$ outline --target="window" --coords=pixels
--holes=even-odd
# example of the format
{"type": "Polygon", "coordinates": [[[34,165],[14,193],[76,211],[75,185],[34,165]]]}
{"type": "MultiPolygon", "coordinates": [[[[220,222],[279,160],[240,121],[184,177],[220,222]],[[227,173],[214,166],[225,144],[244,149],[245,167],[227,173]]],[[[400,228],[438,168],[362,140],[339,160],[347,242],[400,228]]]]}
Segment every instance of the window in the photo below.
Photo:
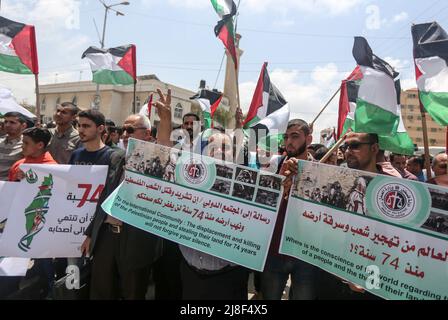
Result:
{"type": "Polygon", "coordinates": [[[177,118],[182,118],[183,114],[183,108],[181,104],[179,103],[178,103],[175,108],[174,117],[177,118]]]}
{"type": "Polygon", "coordinates": [[[407,118],[409,120],[413,120],[414,118],[414,116],[410,115],[408,115],[407,118]]]}
{"type": "Polygon", "coordinates": [[[437,132],[438,131],[437,128],[431,128],[431,132],[437,132]]]}
{"type": "Polygon", "coordinates": [[[41,102],[41,111],[45,111],[46,107],[46,97],[43,97],[42,101],[41,102]]]}
{"type": "Polygon", "coordinates": [[[408,108],[409,112],[414,112],[414,106],[412,105],[408,105],[408,108]]]}
{"type": "Polygon", "coordinates": [[[140,110],[141,102],[140,98],[138,95],[136,98],[136,110],[138,111],[140,110]]]}
{"type": "Polygon", "coordinates": [[[430,139],[430,143],[431,145],[435,145],[437,142],[437,140],[435,139],[430,139]]]}
{"type": "Polygon", "coordinates": [[[412,99],[416,99],[417,97],[417,95],[415,94],[408,94],[408,98],[412,99]]]}
{"type": "Polygon", "coordinates": [[[417,131],[422,131],[422,127],[417,127],[417,131]]]}

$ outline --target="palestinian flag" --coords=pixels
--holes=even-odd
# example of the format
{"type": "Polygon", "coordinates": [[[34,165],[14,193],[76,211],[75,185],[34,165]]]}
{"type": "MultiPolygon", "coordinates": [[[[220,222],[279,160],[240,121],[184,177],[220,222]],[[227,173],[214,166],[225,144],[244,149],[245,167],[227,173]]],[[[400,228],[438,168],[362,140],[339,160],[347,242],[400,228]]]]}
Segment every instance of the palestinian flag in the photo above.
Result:
{"type": "Polygon", "coordinates": [[[359,85],[359,81],[362,77],[361,69],[358,65],[350,75],[347,79],[343,80],[341,85],[339,106],[338,121],[337,136],[337,140],[346,133],[349,128],[352,128],[354,121],[354,116],[356,108],[356,102],[358,97],[359,85]]]}
{"type": "Polygon", "coordinates": [[[395,80],[398,74],[388,63],[374,55],[366,39],[362,37],[355,37],[355,41],[353,49],[353,55],[360,68],[362,75],[359,85],[359,89],[355,117],[354,132],[378,133],[379,135],[392,134],[396,133],[399,121],[397,109],[397,94],[395,86],[395,80]]]}
{"type": "Polygon", "coordinates": [[[235,66],[236,70],[238,66],[238,62],[237,53],[235,39],[234,24],[232,16],[227,16],[219,21],[214,30],[216,35],[223,43],[226,49],[227,49],[231,56],[235,66]]]}
{"type": "Polygon", "coordinates": [[[236,14],[237,8],[233,0],[211,0],[211,2],[216,12],[222,20],[225,16],[233,16],[236,14]]]}
{"type": "Polygon", "coordinates": [[[244,128],[252,128],[258,131],[258,129],[265,130],[267,136],[260,139],[260,135],[256,135],[258,139],[257,143],[262,140],[264,150],[269,150],[269,144],[273,139],[280,143],[283,135],[286,131],[290,115],[290,111],[289,106],[285,99],[278,89],[271,83],[267,68],[268,63],[266,62],[263,66],[261,72],[252,100],[247,116],[243,124],[244,128]]]}
{"type": "Polygon", "coordinates": [[[94,47],[90,47],[83,53],[82,58],[87,58],[91,66],[93,77],[93,82],[100,84],[125,85],[130,85],[136,83],[136,49],[135,45],[128,45],[107,49],[107,50],[94,47]]]}
{"type": "Polygon", "coordinates": [[[412,32],[414,47],[414,55],[416,71],[416,76],[420,100],[426,110],[437,123],[443,126],[448,126],[448,35],[442,27],[437,22],[420,24],[412,26],[412,32]]]}
{"type": "Polygon", "coordinates": [[[0,17],[0,71],[19,74],[39,74],[35,30],[34,26],[27,25],[0,17]]]}
{"type": "Polygon", "coordinates": [[[222,93],[205,89],[201,89],[201,91],[196,95],[189,99],[195,100],[198,102],[203,112],[204,118],[204,128],[207,129],[212,127],[212,119],[217,109],[221,102],[223,96],[222,93]]]}
{"type": "MultiPolygon", "coordinates": [[[[347,80],[344,80],[341,89],[341,94],[339,110],[339,115],[338,130],[342,130],[339,136],[344,135],[349,129],[353,129],[355,122],[354,116],[355,114],[360,84],[360,80],[356,80],[360,74],[356,73],[357,68],[347,80]]],[[[399,117],[399,125],[395,134],[387,135],[379,135],[379,144],[381,149],[390,151],[398,154],[409,155],[413,155],[414,151],[414,145],[412,140],[406,130],[401,116],[400,95],[401,91],[400,84],[400,80],[396,80],[395,83],[397,95],[396,97],[397,109],[397,113],[399,117]]]]}

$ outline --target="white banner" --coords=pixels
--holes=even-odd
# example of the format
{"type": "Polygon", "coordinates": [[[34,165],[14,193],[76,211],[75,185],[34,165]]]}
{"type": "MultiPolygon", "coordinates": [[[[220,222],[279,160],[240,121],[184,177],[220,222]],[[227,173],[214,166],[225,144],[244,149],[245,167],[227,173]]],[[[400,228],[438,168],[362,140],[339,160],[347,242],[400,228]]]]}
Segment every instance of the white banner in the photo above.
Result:
{"type": "Polygon", "coordinates": [[[6,225],[0,243],[0,256],[32,258],[50,258],[81,257],[80,247],[85,238],[84,233],[92,220],[99,196],[104,187],[108,166],[36,165],[23,164],[20,169],[26,173],[26,178],[20,182],[18,188],[11,199],[11,206],[6,225]]]}
{"type": "Polygon", "coordinates": [[[11,200],[13,196],[13,195],[17,193],[18,186],[19,184],[15,182],[10,182],[0,181],[0,205],[1,203],[0,210],[0,236],[1,238],[2,231],[7,219],[12,202],[11,200]]]}

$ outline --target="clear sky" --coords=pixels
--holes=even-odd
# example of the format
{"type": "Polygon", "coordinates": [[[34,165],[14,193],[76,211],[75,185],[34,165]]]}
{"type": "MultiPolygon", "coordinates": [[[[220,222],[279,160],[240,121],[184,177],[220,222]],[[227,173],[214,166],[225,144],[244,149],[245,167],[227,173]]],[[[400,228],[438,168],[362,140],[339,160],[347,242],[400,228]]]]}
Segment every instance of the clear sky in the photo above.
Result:
{"type": "MultiPolygon", "coordinates": [[[[380,1],[358,0],[241,0],[238,22],[238,32],[243,36],[240,45],[244,52],[241,62],[240,83],[243,110],[247,110],[263,62],[268,61],[271,78],[290,104],[294,116],[310,121],[338,87],[341,81],[355,66],[351,52],[354,35],[361,35],[367,38],[375,54],[389,61],[401,74],[403,88],[415,87],[410,30],[411,24],[436,20],[448,31],[448,2],[444,0],[406,0],[380,1]]],[[[137,45],[138,75],[155,74],[163,81],[195,91],[203,78],[210,87],[214,87],[224,50],[220,41],[215,38],[213,30],[218,18],[209,0],[130,0],[130,5],[114,7],[126,15],[117,17],[112,11],[108,17],[105,45],[111,47],[132,43],[137,45]]],[[[91,79],[91,73],[87,61],[80,60],[83,51],[91,45],[100,46],[94,20],[101,34],[105,10],[98,0],[2,0],[0,14],[7,18],[36,26],[41,83],[50,83],[91,79]]],[[[26,100],[33,104],[34,77],[0,73],[0,85],[11,88],[18,101],[26,100]]],[[[317,131],[329,126],[335,126],[337,119],[337,98],[316,126],[317,131]]],[[[223,90],[224,67],[216,84],[217,89],[223,90]]],[[[105,0],[108,5],[121,2],[105,0]]]]}

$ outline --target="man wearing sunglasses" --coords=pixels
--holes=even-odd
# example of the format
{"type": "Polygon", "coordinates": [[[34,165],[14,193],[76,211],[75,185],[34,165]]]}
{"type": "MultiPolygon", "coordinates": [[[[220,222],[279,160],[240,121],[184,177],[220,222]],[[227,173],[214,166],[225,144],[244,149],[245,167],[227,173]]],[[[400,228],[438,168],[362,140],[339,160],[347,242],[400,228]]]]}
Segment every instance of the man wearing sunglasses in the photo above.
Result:
{"type": "Polygon", "coordinates": [[[342,148],[345,152],[346,159],[348,167],[352,169],[360,170],[375,173],[379,173],[383,174],[382,170],[377,164],[377,155],[379,152],[378,134],[362,133],[349,133],[346,138],[345,142],[342,148]]]}

